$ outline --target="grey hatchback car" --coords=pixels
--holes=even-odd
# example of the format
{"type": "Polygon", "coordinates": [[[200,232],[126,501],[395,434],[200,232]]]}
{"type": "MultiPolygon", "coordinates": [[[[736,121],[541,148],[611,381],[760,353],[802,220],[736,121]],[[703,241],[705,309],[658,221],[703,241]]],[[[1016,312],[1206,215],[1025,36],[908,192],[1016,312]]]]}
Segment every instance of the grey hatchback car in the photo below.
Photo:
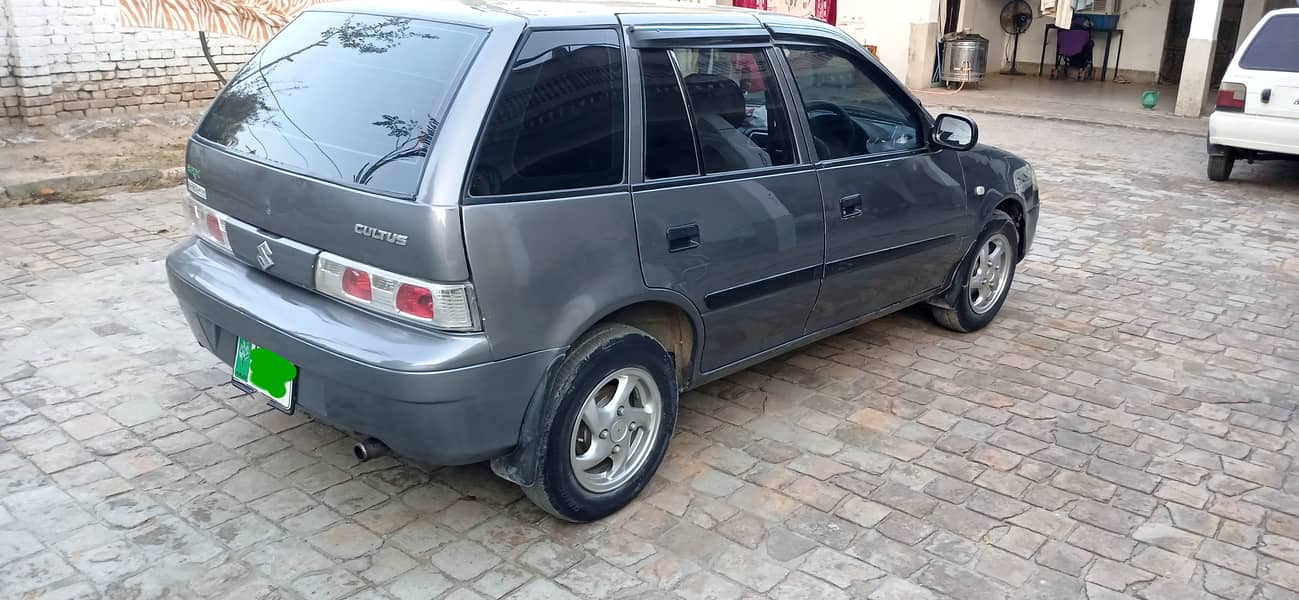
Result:
{"type": "Polygon", "coordinates": [[[927,302],[941,325],[959,331],[979,330],[998,314],[1035,232],[1038,210],[1037,180],[1028,162],[977,142],[976,124],[960,115],[933,116],[857,42],[822,22],[752,11],[667,5],[528,1],[380,2],[322,4],[301,14],[232,77],[204,116],[187,146],[188,210],[196,233],[166,259],[170,285],[198,342],[230,366],[235,383],[285,412],[300,411],[357,435],[360,460],[388,450],[429,464],[450,465],[490,460],[495,473],[522,486],[537,505],[563,519],[588,522],[618,510],[641,492],[662,461],[675,425],[680,392],[910,305],[927,302]]]}

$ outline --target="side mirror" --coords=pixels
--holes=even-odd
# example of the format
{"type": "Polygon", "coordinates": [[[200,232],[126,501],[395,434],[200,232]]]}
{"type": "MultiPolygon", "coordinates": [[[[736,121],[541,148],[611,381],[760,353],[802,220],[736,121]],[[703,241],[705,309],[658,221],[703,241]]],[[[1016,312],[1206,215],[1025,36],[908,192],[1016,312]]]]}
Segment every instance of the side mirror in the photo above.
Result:
{"type": "Polygon", "coordinates": [[[978,128],[976,123],[968,117],[960,115],[945,113],[937,116],[932,132],[932,141],[939,146],[960,151],[968,150],[974,147],[978,141],[978,128]]]}

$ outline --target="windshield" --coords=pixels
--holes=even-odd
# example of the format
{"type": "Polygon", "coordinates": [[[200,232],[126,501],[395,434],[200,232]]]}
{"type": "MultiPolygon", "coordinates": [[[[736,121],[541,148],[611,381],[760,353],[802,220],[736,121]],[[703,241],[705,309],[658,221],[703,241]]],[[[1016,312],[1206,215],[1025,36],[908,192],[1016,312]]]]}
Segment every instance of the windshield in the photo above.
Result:
{"type": "Polygon", "coordinates": [[[197,136],[244,156],[313,177],[399,197],[414,197],[425,157],[455,91],[483,39],[483,30],[400,17],[307,11],[271,40],[224,88],[197,129],[197,136]]]}
{"type": "Polygon", "coordinates": [[[1252,70],[1299,72],[1299,14],[1274,15],[1265,23],[1241,58],[1239,63],[1241,68],[1252,70]]]}

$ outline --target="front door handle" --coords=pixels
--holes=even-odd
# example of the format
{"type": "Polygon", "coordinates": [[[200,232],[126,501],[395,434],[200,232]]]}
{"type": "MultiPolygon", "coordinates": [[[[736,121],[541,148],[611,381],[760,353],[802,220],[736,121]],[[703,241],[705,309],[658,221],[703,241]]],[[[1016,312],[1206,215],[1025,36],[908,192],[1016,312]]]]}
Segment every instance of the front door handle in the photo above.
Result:
{"type": "Polygon", "coordinates": [[[860,194],[854,194],[845,197],[840,200],[841,219],[849,219],[862,215],[862,198],[860,194]]]}
{"type": "Polygon", "coordinates": [[[696,248],[700,245],[700,234],[698,224],[689,224],[670,227],[666,233],[669,253],[690,250],[696,248]]]}

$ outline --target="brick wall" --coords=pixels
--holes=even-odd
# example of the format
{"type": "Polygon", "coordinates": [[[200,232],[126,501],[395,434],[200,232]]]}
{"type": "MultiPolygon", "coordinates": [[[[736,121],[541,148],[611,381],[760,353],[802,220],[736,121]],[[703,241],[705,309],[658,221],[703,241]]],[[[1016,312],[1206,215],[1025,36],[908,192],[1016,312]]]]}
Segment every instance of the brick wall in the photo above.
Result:
{"type": "MultiPolygon", "coordinates": [[[[196,33],[141,29],[125,30],[119,25],[117,0],[0,0],[0,99],[6,124],[44,125],[61,118],[120,112],[174,109],[203,106],[214,94],[218,83],[203,56],[196,33]]],[[[256,46],[239,38],[210,36],[210,46],[216,62],[228,74],[248,59],[256,46]]]]}
{"type": "Polygon", "coordinates": [[[17,115],[17,84],[11,74],[10,23],[8,9],[8,0],[0,0],[0,124],[4,124],[17,115]]]}

